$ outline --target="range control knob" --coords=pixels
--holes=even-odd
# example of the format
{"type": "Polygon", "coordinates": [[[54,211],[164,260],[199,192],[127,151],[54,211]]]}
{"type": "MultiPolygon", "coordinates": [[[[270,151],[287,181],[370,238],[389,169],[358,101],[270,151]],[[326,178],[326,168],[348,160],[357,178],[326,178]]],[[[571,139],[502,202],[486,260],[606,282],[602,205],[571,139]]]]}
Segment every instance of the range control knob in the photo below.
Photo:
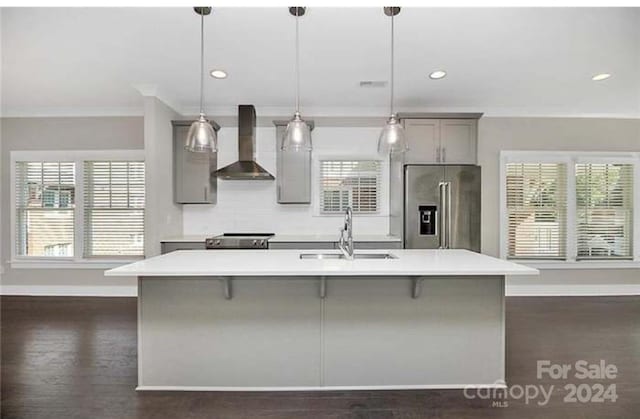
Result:
{"type": "Polygon", "coordinates": [[[221,240],[217,239],[219,240],[215,240],[215,244],[216,246],[220,246],[221,244],[221,240]]]}
{"type": "Polygon", "coordinates": [[[258,242],[257,240],[253,240],[252,242],[252,246],[255,247],[256,247],[258,242]]]}

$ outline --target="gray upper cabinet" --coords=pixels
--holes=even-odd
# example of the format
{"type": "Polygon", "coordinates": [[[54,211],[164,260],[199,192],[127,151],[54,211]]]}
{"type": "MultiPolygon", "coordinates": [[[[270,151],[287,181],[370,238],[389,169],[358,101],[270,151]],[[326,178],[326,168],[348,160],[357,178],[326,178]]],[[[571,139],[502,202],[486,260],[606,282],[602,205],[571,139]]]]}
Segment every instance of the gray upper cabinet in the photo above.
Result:
{"type": "MultiPolygon", "coordinates": [[[[286,126],[288,121],[274,121],[276,128],[276,158],[277,172],[276,176],[277,190],[277,202],[280,204],[311,204],[311,180],[312,160],[311,151],[283,151],[281,148],[286,126]]],[[[314,126],[313,121],[306,121],[312,130],[314,126]]]]}
{"type": "Polygon", "coordinates": [[[443,163],[460,164],[475,164],[477,161],[477,120],[473,119],[455,119],[447,120],[440,120],[440,140],[441,160],[443,163]]]}
{"type": "MultiPolygon", "coordinates": [[[[184,142],[192,121],[172,121],[173,128],[174,176],[174,202],[181,204],[215,204],[217,200],[217,179],[215,175],[217,168],[217,153],[194,153],[184,150],[184,142]]],[[[211,121],[215,131],[219,130],[219,126],[211,121]]]]}
{"type": "Polygon", "coordinates": [[[405,156],[405,163],[412,164],[477,164],[477,118],[407,118],[403,120],[410,149],[405,156]]]}
{"type": "Polygon", "coordinates": [[[409,146],[409,150],[405,156],[405,163],[412,163],[440,162],[440,120],[434,119],[406,119],[404,123],[406,133],[409,146]]]}

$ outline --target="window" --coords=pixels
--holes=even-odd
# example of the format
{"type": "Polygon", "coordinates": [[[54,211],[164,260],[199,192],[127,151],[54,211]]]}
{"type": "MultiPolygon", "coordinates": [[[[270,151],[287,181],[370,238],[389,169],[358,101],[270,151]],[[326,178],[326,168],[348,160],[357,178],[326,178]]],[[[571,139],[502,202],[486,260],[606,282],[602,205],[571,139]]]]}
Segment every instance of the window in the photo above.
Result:
{"type": "Polygon", "coordinates": [[[71,162],[40,162],[16,162],[15,190],[16,254],[20,256],[45,257],[74,257],[74,227],[75,187],[75,164],[71,162]]]}
{"type": "Polygon", "coordinates": [[[577,259],[626,258],[632,258],[633,195],[633,164],[576,164],[577,252],[577,259]]]}
{"type": "Polygon", "coordinates": [[[532,163],[508,163],[506,169],[506,193],[508,216],[508,258],[529,258],[564,259],[566,255],[565,237],[566,227],[566,165],[551,163],[546,164],[532,163]]]}
{"type": "Polygon", "coordinates": [[[320,165],[320,212],[324,214],[341,213],[345,211],[347,207],[351,206],[354,213],[367,214],[375,214],[379,212],[379,203],[381,168],[380,160],[321,160],[320,165]]]}
{"type": "Polygon", "coordinates": [[[145,190],[144,162],[120,161],[85,161],[84,169],[84,257],[143,256],[143,251],[145,190]]]}
{"type": "Polygon", "coordinates": [[[142,152],[137,150],[111,150],[107,151],[11,151],[13,193],[12,218],[13,264],[17,267],[28,267],[43,261],[66,267],[70,264],[80,263],[109,264],[123,258],[144,256],[145,169],[142,152]]]}
{"type": "Polygon", "coordinates": [[[556,260],[574,262],[589,260],[640,260],[640,255],[634,255],[640,240],[640,234],[633,233],[639,229],[637,200],[638,186],[633,179],[640,170],[640,153],[503,152],[501,158],[503,166],[502,196],[503,204],[501,253],[505,258],[556,260]]]}

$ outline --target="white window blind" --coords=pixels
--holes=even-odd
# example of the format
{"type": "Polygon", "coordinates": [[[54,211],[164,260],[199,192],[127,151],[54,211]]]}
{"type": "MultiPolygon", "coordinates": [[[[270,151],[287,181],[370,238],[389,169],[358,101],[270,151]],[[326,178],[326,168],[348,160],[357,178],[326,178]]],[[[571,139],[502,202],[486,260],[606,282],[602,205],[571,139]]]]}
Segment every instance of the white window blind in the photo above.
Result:
{"type": "Polygon", "coordinates": [[[144,249],[145,166],[143,161],[85,161],[84,169],[84,257],[143,256],[144,249]]]}
{"type": "Polygon", "coordinates": [[[16,255],[30,257],[74,257],[74,250],[75,165],[73,162],[48,162],[18,161],[15,165],[15,237],[16,255]]]}
{"type": "Polygon", "coordinates": [[[508,223],[508,235],[507,258],[537,259],[566,259],[566,208],[567,198],[566,189],[567,169],[565,164],[555,163],[506,163],[506,192],[508,223]]]}
{"type": "Polygon", "coordinates": [[[320,212],[327,214],[344,212],[348,206],[351,206],[354,213],[369,214],[379,213],[379,208],[381,165],[379,160],[321,160],[320,165],[320,212]]]}
{"type": "Polygon", "coordinates": [[[633,192],[633,164],[614,164],[588,163],[575,165],[576,185],[577,232],[577,259],[597,259],[632,258],[633,192]]]}

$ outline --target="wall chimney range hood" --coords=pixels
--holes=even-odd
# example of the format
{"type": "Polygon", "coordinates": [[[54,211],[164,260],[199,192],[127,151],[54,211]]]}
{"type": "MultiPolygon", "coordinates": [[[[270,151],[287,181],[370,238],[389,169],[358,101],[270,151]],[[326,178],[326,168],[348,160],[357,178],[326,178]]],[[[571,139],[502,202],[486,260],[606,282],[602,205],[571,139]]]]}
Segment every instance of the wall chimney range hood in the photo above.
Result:
{"type": "Polygon", "coordinates": [[[238,138],[239,160],[216,171],[216,175],[219,179],[228,180],[275,180],[274,176],[272,175],[255,161],[255,153],[256,113],[253,105],[238,105],[238,138]]]}

